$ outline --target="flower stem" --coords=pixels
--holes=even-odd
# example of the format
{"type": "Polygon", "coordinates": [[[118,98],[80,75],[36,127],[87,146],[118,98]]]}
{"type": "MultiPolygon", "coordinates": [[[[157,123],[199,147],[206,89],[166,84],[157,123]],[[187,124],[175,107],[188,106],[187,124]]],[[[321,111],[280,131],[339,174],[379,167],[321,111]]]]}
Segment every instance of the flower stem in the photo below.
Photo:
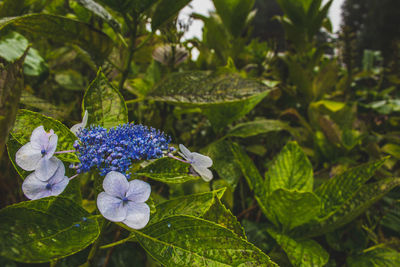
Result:
{"type": "Polygon", "coordinates": [[[63,151],[58,151],[54,152],[54,154],[58,154],[71,153],[76,152],[76,150],[67,150],[63,151]]]}
{"type": "Polygon", "coordinates": [[[167,156],[176,160],[180,161],[184,163],[191,164],[190,162],[179,158],[174,156],[170,153],[168,153],[167,156]]]}
{"type": "Polygon", "coordinates": [[[71,180],[78,176],[80,174],[77,174],[73,175],[73,176],[68,179],[71,180]]]}

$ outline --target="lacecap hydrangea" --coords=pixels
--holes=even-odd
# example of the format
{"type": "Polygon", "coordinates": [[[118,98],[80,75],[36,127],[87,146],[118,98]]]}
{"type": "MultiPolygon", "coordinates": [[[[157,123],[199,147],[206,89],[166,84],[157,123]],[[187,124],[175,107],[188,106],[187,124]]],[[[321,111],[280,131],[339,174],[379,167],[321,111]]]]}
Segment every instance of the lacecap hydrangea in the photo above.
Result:
{"type": "Polygon", "coordinates": [[[127,123],[108,130],[99,126],[91,126],[82,130],[77,133],[78,140],[74,144],[80,162],[76,167],[78,173],[88,172],[93,168],[97,168],[102,176],[104,176],[111,171],[116,171],[121,173],[127,177],[129,177],[128,171],[134,160],[146,160],[160,158],[169,151],[170,138],[161,131],[141,125],[137,125],[132,123],[127,123]]]}

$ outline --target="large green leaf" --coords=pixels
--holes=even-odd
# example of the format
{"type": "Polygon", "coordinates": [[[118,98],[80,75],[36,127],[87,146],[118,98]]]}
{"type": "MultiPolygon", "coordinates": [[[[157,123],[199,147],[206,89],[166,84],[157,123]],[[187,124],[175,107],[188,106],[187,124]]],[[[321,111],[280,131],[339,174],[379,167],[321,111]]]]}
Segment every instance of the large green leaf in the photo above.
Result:
{"type": "Polygon", "coordinates": [[[262,119],[238,124],[234,127],[228,132],[227,136],[231,136],[245,138],[258,135],[276,131],[280,131],[285,130],[291,132],[292,130],[290,126],[286,123],[278,120],[273,120],[262,119]]]}
{"type": "Polygon", "coordinates": [[[71,255],[83,249],[95,241],[99,234],[99,227],[96,216],[92,216],[69,199],[51,197],[37,200],[19,203],[5,208],[0,211],[0,255],[17,261],[30,263],[39,262],[46,262],[71,255]]]}
{"type": "MultiPolygon", "coordinates": [[[[14,61],[23,55],[27,48],[28,48],[29,42],[25,37],[20,34],[16,32],[11,31],[6,35],[1,37],[0,42],[0,56],[10,62],[14,61]]],[[[27,54],[23,65],[24,69],[24,74],[32,76],[37,76],[39,75],[48,69],[47,64],[36,49],[30,48],[27,54]]]]}
{"type": "MultiPolygon", "coordinates": [[[[77,138],[65,125],[58,121],[52,118],[42,115],[38,113],[22,109],[18,111],[15,123],[13,128],[11,134],[20,145],[24,145],[30,141],[30,137],[33,130],[39,126],[43,125],[46,131],[53,129],[55,134],[58,136],[57,151],[74,150],[73,144],[77,138]]],[[[61,160],[69,162],[78,162],[78,159],[74,153],[65,153],[57,155],[61,160]]]]}
{"type": "Polygon", "coordinates": [[[226,74],[218,75],[204,71],[191,71],[193,72],[174,73],[169,76],[150,92],[148,96],[152,99],[186,107],[199,107],[211,122],[214,127],[220,128],[236,120],[249,112],[270,92],[271,88],[255,80],[247,79],[241,77],[235,74],[226,74]]]}
{"type": "Polygon", "coordinates": [[[23,16],[4,18],[0,20],[0,31],[11,25],[17,30],[22,30],[35,36],[41,36],[44,38],[48,38],[55,42],[62,44],[65,43],[69,43],[77,45],[84,49],[95,58],[101,61],[111,52],[113,45],[112,40],[104,33],[95,29],[88,24],[73,20],[65,17],[47,14],[31,14],[23,16]]]}
{"type": "Polygon", "coordinates": [[[266,173],[266,178],[265,183],[270,192],[280,188],[311,192],[313,189],[313,170],[310,162],[305,154],[296,142],[288,142],[286,145],[274,160],[272,165],[266,173]]]}
{"type": "Polygon", "coordinates": [[[122,95],[117,89],[110,84],[108,80],[100,69],[97,74],[97,76],[90,84],[85,93],[83,101],[83,110],[87,110],[89,115],[88,118],[88,125],[92,124],[102,126],[106,128],[109,128],[123,124],[128,122],[128,116],[127,107],[122,95]]]}
{"type": "Polygon", "coordinates": [[[169,20],[176,15],[177,15],[180,10],[188,4],[191,0],[160,0],[160,2],[157,6],[152,18],[151,25],[152,30],[154,31],[160,27],[163,24],[169,20]]]}
{"type": "Polygon", "coordinates": [[[306,233],[307,236],[317,236],[334,230],[350,222],[360,215],[373,204],[379,200],[391,190],[395,187],[400,185],[400,178],[392,179],[394,178],[388,178],[375,183],[367,184],[361,187],[352,198],[343,203],[334,213],[322,219],[317,223],[313,223],[309,226],[305,226],[306,229],[299,228],[295,230],[299,235],[303,235],[306,233]]]}
{"type": "Polygon", "coordinates": [[[225,189],[221,189],[213,191],[202,193],[188,195],[172,199],[164,202],[156,206],[157,212],[152,216],[150,220],[149,225],[157,222],[168,217],[176,215],[189,215],[197,217],[201,217],[214,205],[215,201],[215,197],[220,198],[224,195],[225,189]]]}
{"type": "Polygon", "coordinates": [[[268,206],[265,213],[268,218],[278,226],[280,222],[284,229],[288,231],[313,219],[316,219],[320,211],[320,200],[313,192],[306,192],[290,191],[286,189],[277,189],[267,199],[268,206]]]}
{"type": "Polygon", "coordinates": [[[297,240],[283,234],[277,232],[271,228],[268,228],[267,230],[269,234],[273,237],[286,253],[290,261],[295,267],[300,266],[305,267],[324,266],[328,262],[329,258],[329,254],[314,240],[308,239],[297,240]]]}
{"type": "Polygon", "coordinates": [[[199,176],[190,175],[189,172],[190,164],[184,163],[174,159],[168,157],[164,157],[156,160],[150,164],[136,172],[135,175],[143,176],[166,183],[174,183],[172,184],[183,183],[191,180],[195,180],[199,178],[199,176]]]}
{"type": "Polygon", "coordinates": [[[329,180],[316,189],[315,192],[321,199],[322,203],[322,210],[321,217],[328,216],[333,212],[356,193],[361,188],[363,184],[371,178],[377,169],[379,169],[385,160],[381,160],[372,162],[355,167],[340,174],[329,180]]]}
{"type": "Polygon", "coordinates": [[[374,267],[387,267],[400,266],[400,253],[393,249],[389,248],[378,248],[368,252],[360,255],[352,256],[347,259],[347,267],[363,267],[367,266],[374,267]]]}
{"type": "Polygon", "coordinates": [[[0,63],[0,130],[0,160],[2,157],[4,148],[7,141],[8,135],[10,131],[13,126],[16,116],[19,101],[24,84],[24,81],[22,71],[22,65],[26,55],[26,51],[18,60],[5,66],[0,63]]]}
{"type": "Polygon", "coordinates": [[[173,216],[147,227],[141,232],[135,231],[136,238],[149,254],[162,264],[166,266],[260,266],[276,266],[266,255],[253,245],[241,238],[231,231],[215,223],[205,220],[189,216],[173,216]]]}
{"type": "Polygon", "coordinates": [[[242,33],[243,29],[246,25],[246,21],[251,10],[256,0],[213,0],[214,5],[218,14],[221,18],[224,25],[234,37],[239,37],[242,33]]]}
{"type": "Polygon", "coordinates": [[[152,6],[155,3],[160,0],[101,0],[98,2],[102,2],[109,6],[115,10],[119,11],[119,12],[127,14],[127,13],[131,13],[131,11],[136,11],[137,13],[141,13],[152,6]]]}
{"type": "Polygon", "coordinates": [[[202,150],[202,153],[209,156],[213,161],[213,169],[218,173],[219,177],[226,181],[230,186],[233,190],[235,188],[241,176],[240,169],[234,161],[234,156],[231,149],[232,143],[226,140],[219,140],[212,143],[202,150]]]}

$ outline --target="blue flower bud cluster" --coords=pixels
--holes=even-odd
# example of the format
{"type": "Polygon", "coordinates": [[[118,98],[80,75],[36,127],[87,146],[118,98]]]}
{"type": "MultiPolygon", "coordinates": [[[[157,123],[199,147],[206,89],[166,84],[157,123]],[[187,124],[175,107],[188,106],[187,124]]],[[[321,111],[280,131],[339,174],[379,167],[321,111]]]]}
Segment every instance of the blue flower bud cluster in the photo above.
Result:
{"type": "Polygon", "coordinates": [[[168,152],[169,147],[170,138],[158,130],[141,125],[132,124],[125,124],[112,128],[108,130],[99,126],[91,126],[80,131],[77,135],[78,139],[74,144],[80,162],[77,167],[77,173],[89,172],[92,168],[97,168],[103,177],[110,171],[117,171],[129,177],[128,171],[134,160],[143,160],[154,159],[162,157],[164,152],[168,152]]]}

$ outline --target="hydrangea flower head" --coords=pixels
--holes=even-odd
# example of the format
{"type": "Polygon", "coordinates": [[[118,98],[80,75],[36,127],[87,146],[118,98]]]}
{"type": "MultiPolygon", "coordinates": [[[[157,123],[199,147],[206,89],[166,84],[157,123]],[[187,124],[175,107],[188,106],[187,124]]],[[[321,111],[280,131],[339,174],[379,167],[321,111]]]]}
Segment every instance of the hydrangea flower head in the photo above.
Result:
{"type": "Polygon", "coordinates": [[[97,198],[97,206],[101,214],[107,219],[114,222],[121,222],[134,229],[140,229],[147,225],[150,217],[150,207],[144,202],[148,200],[151,192],[151,188],[149,184],[140,180],[133,180],[129,182],[124,175],[118,172],[110,171],[103,180],[103,187],[105,191],[100,193],[97,198]]]}
{"type": "Polygon", "coordinates": [[[138,160],[143,160],[154,159],[162,157],[164,152],[168,150],[170,139],[160,131],[141,125],[137,125],[133,124],[126,124],[115,127],[108,130],[99,126],[94,126],[81,130],[78,134],[78,141],[74,144],[80,161],[77,171],[79,173],[87,172],[93,168],[98,168],[100,175],[104,176],[111,171],[117,171],[129,177],[127,173],[133,161],[138,160]]]}
{"type": "Polygon", "coordinates": [[[83,117],[82,122],[74,125],[70,128],[71,132],[73,132],[76,136],[78,133],[78,132],[85,128],[87,124],[88,118],[88,112],[86,109],[83,117]]]}
{"type": "Polygon", "coordinates": [[[23,146],[17,151],[15,160],[17,164],[23,169],[27,171],[31,171],[35,170],[37,177],[43,181],[47,180],[54,174],[58,167],[58,161],[53,155],[56,149],[57,145],[58,137],[52,129],[50,132],[46,132],[43,126],[40,126],[33,130],[30,138],[30,142],[29,142],[23,146]]]}
{"type": "Polygon", "coordinates": [[[70,180],[65,175],[65,168],[63,163],[59,159],[57,162],[57,168],[53,175],[46,181],[41,180],[35,172],[26,177],[22,185],[22,189],[26,197],[33,200],[38,199],[45,197],[52,196],[56,196],[62,193],[68,184],[70,180]]]}
{"type": "Polygon", "coordinates": [[[208,182],[212,180],[213,176],[212,172],[208,169],[212,166],[213,162],[211,158],[207,156],[200,154],[196,152],[192,152],[183,145],[181,144],[180,143],[179,148],[181,152],[178,152],[182,157],[190,163],[192,167],[195,171],[197,173],[201,176],[204,181],[208,182]]]}

